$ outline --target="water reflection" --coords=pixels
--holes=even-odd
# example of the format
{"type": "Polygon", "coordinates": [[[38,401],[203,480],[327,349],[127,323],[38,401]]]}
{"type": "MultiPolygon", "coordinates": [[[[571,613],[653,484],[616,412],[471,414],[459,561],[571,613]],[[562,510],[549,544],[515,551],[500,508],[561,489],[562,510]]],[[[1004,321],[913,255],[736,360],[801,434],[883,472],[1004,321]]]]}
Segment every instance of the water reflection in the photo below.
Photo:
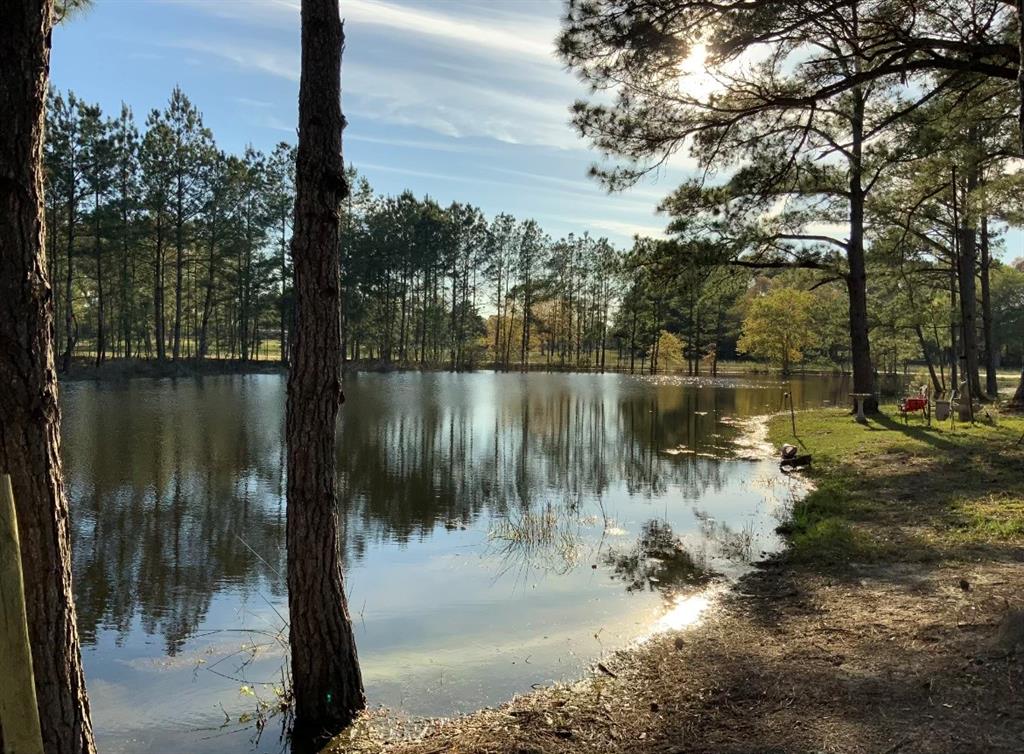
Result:
{"type": "Polygon", "coordinates": [[[606,556],[606,562],[612,569],[613,576],[625,582],[627,592],[642,591],[659,591],[667,597],[676,596],[680,590],[699,588],[709,583],[715,574],[707,565],[703,558],[697,559],[675,535],[669,523],[654,519],[643,524],[640,536],[633,547],[625,551],[612,550],[606,556]]]}
{"type": "MultiPolygon", "coordinates": [[[[535,683],[572,677],[596,650],[595,630],[608,641],[633,638],[665,611],[660,594],[701,580],[775,544],[770,506],[755,480],[774,471],[770,464],[723,460],[738,429],[718,419],[777,410],[782,391],[792,390],[797,406],[839,402],[847,388],[840,380],[815,379],[785,385],[748,379],[713,382],[598,374],[357,374],[347,378],[338,454],[346,559],[356,631],[371,700],[419,713],[447,713],[498,701],[535,683]]],[[[66,471],[72,502],[75,591],[97,726],[106,751],[249,751],[248,743],[198,743],[193,730],[223,718],[219,705],[240,707],[236,684],[190,672],[221,652],[237,651],[237,641],[208,631],[246,627],[276,631],[284,607],[283,380],[276,375],[156,381],[138,380],[116,386],[75,383],[63,387],[66,471]]],[[[252,667],[275,680],[275,666],[270,662],[252,667]]]]}

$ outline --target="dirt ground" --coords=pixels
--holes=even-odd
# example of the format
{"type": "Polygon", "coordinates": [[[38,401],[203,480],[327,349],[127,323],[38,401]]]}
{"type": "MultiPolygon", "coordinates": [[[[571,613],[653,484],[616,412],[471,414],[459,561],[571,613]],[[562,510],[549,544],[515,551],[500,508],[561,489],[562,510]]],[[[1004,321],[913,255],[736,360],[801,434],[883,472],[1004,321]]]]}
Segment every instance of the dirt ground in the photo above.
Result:
{"type": "Polygon", "coordinates": [[[502,707],[425,725],[412,738],[396,739],[372,715],[354,730],[337,738],[326,752],[371,751],[393,754],[489,753],[500,754],[721,752],[734,754],[818,752],[1024,752],[1024,515],[1024,450],[1009,442],[1013,426],[977,439],[879,425],[894,441],[876,434],[843,446],[831,416],[802,436],[812,446],[815,432],[839,447],[815,474],[827,483],[832,472],[859,492],[842,507],[857,514],[843,519],[812,517],[803,523],[811,542],[827,550],[836,530],[843,545],[823,561],[786,554],[753,570],[728,590],[710,616],[696,627],[660,635],[634,648],[607,656],[592,676],[572,686],[546,689],[514,699],[502,707]]]}

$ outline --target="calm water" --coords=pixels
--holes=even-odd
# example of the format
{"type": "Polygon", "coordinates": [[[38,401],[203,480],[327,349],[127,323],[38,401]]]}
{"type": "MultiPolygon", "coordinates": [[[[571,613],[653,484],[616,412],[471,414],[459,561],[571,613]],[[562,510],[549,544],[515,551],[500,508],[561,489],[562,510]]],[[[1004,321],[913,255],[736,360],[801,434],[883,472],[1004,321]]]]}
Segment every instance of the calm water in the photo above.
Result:
{"type": "MultiPolygon", "coordinates": [[[[615,375],[411,374],[349,376],[338,451],[348,588],[369,701],[411,716],[447,714],[498,703],[535,685],[576,678],[601,653],[625,645],[660,624],[692,618],[711,573],[732,574],[778,544],[773,529],[789,491],[770,462],[738,459],[730,441],[739,431],[731,419],[777,410],[785,385],[750,377],[700,381],[615,375]]],[[[276,640],[286,613],[284,582],[283,378],[272,375],[176,380],[137,380],[116,386],[75,383],[63,386],[65,467],[72,501],[75,587],[86,672],[99,742],[104,752],[281,752],[274,724],[256,745],[249,714],[280,685],[283,654],[276,640]]],[[[848,387],[839,379],[810,378],[792,383],[797,406],[838,402],[848,387]]]]}

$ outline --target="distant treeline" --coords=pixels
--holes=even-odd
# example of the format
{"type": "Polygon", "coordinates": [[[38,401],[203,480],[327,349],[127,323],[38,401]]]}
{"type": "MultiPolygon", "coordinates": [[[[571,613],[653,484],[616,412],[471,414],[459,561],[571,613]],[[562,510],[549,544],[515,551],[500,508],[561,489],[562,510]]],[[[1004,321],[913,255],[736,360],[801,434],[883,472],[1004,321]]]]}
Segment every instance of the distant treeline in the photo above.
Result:
{"type": "MultiPolygon", "coordinates": [[[[845,292],[840,282],[818,280],[805,271],[761,272],[722,265],[713,244],[700,253],[669,242],[638,238],[627,251],[586,233],[553,240],[534,222],[502,213],[490,218],[470,204],[441,205],[429,198],[378,195],[354,169],[348,171],[351,193],[342,207],[342,324],[346,359],[387,367],[473,368],[478,366],[595,369],[713,371],[719,359],[736,357],[751,302],[773,288],[808,290],[809,337],[791,360],[836,370],[850,365],[845,292]]],[[[268,154],[248,147],[240,156],[219,150],[198,109],[176,88],[164,109],[151,111],[141,134],[129,106],[112,119],[69,93],[50,97],[45,161],[48,263],[55,293],[58,364],[66,371],[74,358],[102,363],[113,358],[146,359],[158,372],[195,366],[196,360],[277,361],[287,354],[292,306],[289,252],[293,206],[293,147],[281,142],[268,154]]],[[[907,338],[903,297],[883,276],[870,292],[876,370],[894,372],[930,354],[942,372],[942,333],[950,330],[948,312],[936,298],[935,315],[917,341],[907,338]]],[[[1012,358],[1020,327],[1015,305],[1024,275],[1008,265],[993,271],[993,338],[1002,356],[1012,358]]],[[[792,311],[760,340],[792,336],[792,311]]],[[[791,357],[766,356],[747,333],[746,354],[784,365],[791,357]]]]}
{"type": "MultiPolygon", "coordinates": [[[[214,358],[250,361],[286,357],[291,321],[290,243],[293,203],[293,146],[281,142],[268,154],[250,147],[237,156],[219,149],[199,110],[175,87],[164,110],[151,110],[141,131],[127,104],[112,118],[68,92],[50,96],[45,159],[48,264],[55,294],[58,364],[66,371],[74,358],[102,363],[116,357],[176,361],[214,358]]],[[[736,322],[726,316],[746,283],[708,286],[724,274],[655,259],[651,242],[639,241],[628,254],[586,233],[552,240],[534,220],[518,220],[505,212],[489,219],[475,206],[457,203],[444,207],[427,197],[377,195],[364,177],[349,169],[350,195],[342,209],[343,332],[346,359],[389,365],[462,369],[476,366],[657,369],[660,337],[666,328],[680,337],[673,356],[695,371],[707,355],[735,354],[736,322]]]]}
{"type": "MultiPolygon", "coordinates": [[[[58,361],[65,371],[74,357],[94,359],[98,365],[111,358],[182,360],[215,357],[246,361],[286,356],[291,317],[290,240],[293,204],[293,147],[282,142],[268,154],[249,147],[239,156],[220,150],[197,109],[177,87],[164,110],[152,110],[141,132],[127,104],[115,118],[69,94],[53,93],[49,104],[45,160],[48,265],[55,292],[58,361]]],[[[376,196],[365,179],[350,170],[351,195],[343,209],[343,327],[346,357],[402,365],[466,367],[482,363],[521,364],[538,357],[562,365],[602,365],[620,277],[619,255],[609,242],[585,234],[552,241],[533,220],[519,221],[505,213],[488,220],[476,207],[458,203],[445,207],[407,192],[395,197],[376,196]]],[[[642,348],[634,332],[633,349],[642,348]]]]}

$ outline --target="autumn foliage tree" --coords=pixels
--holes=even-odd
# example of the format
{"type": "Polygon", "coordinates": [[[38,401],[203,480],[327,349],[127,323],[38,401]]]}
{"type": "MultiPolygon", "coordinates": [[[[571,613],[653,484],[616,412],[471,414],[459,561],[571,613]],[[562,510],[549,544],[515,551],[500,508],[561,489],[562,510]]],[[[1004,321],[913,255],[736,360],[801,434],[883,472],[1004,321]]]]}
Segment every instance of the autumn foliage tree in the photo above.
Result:
{"type": "Polygon", "coordinates": [[[777,288],[767,293],[756,296],[749,304],[742,326],[742,333],[737,345],[739,351],[764,360],[780,368],[783,374],[789,374],[792,366],[801,362],[807,349],[818,344],[818,338],[812,317],[814,299],[811,293],[803,290],[784,288],[777,288]]]}

